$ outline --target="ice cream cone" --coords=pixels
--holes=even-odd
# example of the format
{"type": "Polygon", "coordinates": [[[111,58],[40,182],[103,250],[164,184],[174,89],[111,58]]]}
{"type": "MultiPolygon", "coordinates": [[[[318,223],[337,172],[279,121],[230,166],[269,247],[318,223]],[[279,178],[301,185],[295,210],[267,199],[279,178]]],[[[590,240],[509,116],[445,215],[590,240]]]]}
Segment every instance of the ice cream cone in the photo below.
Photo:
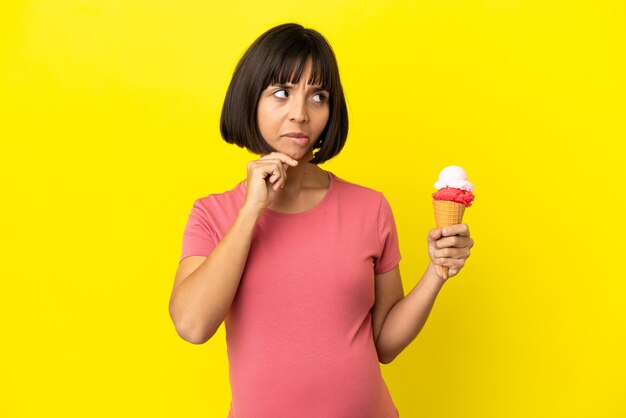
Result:
{"type": "MultiPolygon", "coordinates": [[[[441,228],[461,223],[465,209],[465,204],[451,201],[439,200],[433,200],[433,204],[435,216],[436,224],[438,228],[441,228]]],[[[444,279],[447,279],[449,267],[443,266],[442,269],[444,279]]]]}

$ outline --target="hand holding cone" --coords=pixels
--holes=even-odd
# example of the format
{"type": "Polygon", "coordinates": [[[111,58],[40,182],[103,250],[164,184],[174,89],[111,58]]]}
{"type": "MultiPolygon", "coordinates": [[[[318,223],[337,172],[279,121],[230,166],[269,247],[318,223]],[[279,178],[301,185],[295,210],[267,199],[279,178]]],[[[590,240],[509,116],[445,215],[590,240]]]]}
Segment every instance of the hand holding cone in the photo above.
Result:
{"type": "MultiPolygon", "coordinates": [[[[436,224],[438,228],[441,228],[462,223],[465,208],[470,206],[474,198],[473,192],[474,188],[472,183],[468,182],[466,173],[460,166],[448,166],[442,170],[439,176],[439,180],[434,184],[438,191],[433,194],[433,204],[435,215],[436,224]]],[[[444,280],[448,279],[449,268],[442,265],[442,272],[444,280]]]]}

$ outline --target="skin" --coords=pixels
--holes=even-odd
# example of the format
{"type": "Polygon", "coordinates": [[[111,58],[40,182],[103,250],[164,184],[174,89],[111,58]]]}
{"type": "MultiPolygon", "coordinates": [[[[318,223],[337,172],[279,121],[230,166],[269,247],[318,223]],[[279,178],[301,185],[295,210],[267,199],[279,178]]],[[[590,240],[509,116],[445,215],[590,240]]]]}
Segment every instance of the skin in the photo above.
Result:
{"type": "Polygon", "coordinates": [[[405,297],[402,287],[402,282],[398,266],[389,272],[376,276],[376,283],[375,304],[372,310],[373,326],[373,334],[380,362],[386,364],[390,363],[414,340],[423,327],[431,311],[439,292],[448,279],[458,274],[464,265],[474,244],[466,224],[457,224],[442,229],[438,228],[431,229],[427,237],[427,244],[430,261],[426,270],[421,279],[411,291],[405,297]],[[447,277],[443,277],[442,266],[450,267],[447,277]]]}
{"type": "MultiPolygon", "coordinates": [[[[328,93],[306,84],[312,68],[309,59],[298,84],[282,86],[272,85],[262,92],[258,105],[257,122],[263,137],[276,151],[248,163],[247,170],[245,202],[233,226],[209,257],[191,256],[182,260],[176,275],[170,310],[180,335],[188,341],[200,344],[206,342],[215,332],[223,320],[235,295],[249,248],[252,230],[265,207],[281,212],[300,212],[308,210],[322,200],[330,186],[327,171],[307,162],[313,158],[313,146],[326,125],[329,115],[329,103],[321,98],[328,93]],[[288,132],[305,132],[309,138],[303,143],[285,136],[288,132]]],[[[427,237],[427,246],[430,262],[421,279],[405,297],[399,267],[375,277],[375,302],[371,311],[373,335],[379,359],[383,363],[389,363],[418,335],[427,319],[439,292],[448,279],[457,275],[463,267],[474,244],[466,224],[460,224],[441,229],[431,229],[427,237]],[[443,277],[442,266],[450,267],[447,277],[443,277]]]]}
{"type": "Polygon", "coordinates": [[[276,151],[248,164],[248,175],[246,182],[247,196],[243,206],[258,210],[266,207],[283,212],[299,212],[307,210],[321,200],[329,187],[328,173],[314,164],[308,163],[313,157],[313,147],[327,124],[329,115],[328,93],[317,86],[306,84],[311,72],[311,59],[305,62],[305,68],[298,84],[270,85],[261,94],[258,105],[257,124],[263,137],[276,151]],[[292,132],[305,133],[307,137],[304,143],[285,135],[292,132]]]}

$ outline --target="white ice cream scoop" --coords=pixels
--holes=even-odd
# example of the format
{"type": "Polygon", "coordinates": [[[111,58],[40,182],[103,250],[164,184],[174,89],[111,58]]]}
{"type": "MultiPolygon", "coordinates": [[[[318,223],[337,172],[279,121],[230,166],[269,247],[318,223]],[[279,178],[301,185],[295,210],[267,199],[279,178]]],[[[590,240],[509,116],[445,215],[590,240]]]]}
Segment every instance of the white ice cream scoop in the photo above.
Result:
{"type": "Polygon", "coordinates": [[[438,181],[433,184],[437,190],[447,187],[465,190],[470,192],[474,192],[474,187],[472,183],[468,181],[467,175],[463,168],[454,165],[446,167],[440,172],[438,181]]]}

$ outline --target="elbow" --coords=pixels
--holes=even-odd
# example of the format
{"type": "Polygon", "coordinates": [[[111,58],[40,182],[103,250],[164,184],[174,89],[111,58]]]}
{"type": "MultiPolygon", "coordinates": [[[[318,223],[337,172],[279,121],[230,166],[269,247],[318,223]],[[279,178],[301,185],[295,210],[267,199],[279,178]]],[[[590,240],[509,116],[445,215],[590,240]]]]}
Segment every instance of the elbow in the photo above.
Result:
{"type": "Polygon", "coordinates": [[[380,363],[383,364],[388,364],[394,359],[383,358],[385,357],[379,356],[378,358],[380,363]]]}
{"type": "Polygon", "coordinates": [[[175,325],[176,331],[179,336],[184,340],[188,342],[196,345],[200,345],[205,343],[212,337],[208,333],[191,329],[184,327],[175,325]]]}
{"type": "Polygon", "coordinates": [[[214,334],[216,331],[210,332],[208,328],[200,326],[195,321],[174,315],[170,308],[170,315],[176,331],[179,336],[184,340],[190,343],[198,345],[206,343],[214,334]]]}
{"type": "Polygon", "coordinates": [[[383,364],[388,364],[392,362],[395,358],[397,356],[391,356],[393,355],[386,354],[381,350],[377,350],[378,358],[379,362],[383,364]]]}
{"type": "Polygon", "coordinates": [[[391,363],[394,359],[395,361],[395,357],[393,357],[383,358],[379,357],[379,362],[386,365],[391,363]]]}

